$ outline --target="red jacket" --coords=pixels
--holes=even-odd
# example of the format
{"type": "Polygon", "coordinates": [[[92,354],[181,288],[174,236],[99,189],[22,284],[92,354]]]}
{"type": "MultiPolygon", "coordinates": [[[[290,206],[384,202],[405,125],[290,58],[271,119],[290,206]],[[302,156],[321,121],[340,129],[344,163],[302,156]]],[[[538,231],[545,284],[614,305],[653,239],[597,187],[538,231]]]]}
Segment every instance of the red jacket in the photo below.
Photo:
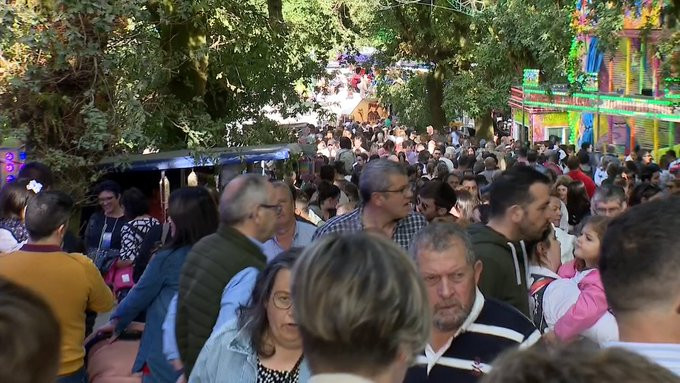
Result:
{"type": "Polygon", "coordinates": [[[584,183],[589,198],[592,198],[596,190],[596,186],[593,180],[579,169],[576,170],[568,171],[567,175],[576,181],[580,181],[584,183]]]}

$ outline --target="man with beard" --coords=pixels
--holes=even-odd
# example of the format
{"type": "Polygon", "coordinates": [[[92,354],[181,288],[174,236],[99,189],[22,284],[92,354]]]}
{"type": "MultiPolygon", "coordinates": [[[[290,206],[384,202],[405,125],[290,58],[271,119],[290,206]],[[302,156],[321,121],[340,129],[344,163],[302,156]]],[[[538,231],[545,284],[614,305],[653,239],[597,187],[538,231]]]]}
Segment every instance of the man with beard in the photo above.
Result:
{"type": "Polygon", "coordinates": [[[469,230],[474,252],[485,265],[479,283],[479,288],[485,295],[510,304],[529,317],[529,307],[526,281],[527,277],[527,257],[524,241],[538,240],[549,225],[550,181],[548,177],[533,169],[525,166],[519,166],[502,173],[492,184],[490,192],[490,219],[487,225],[480,224],[471,226],[469,230]]]}
{"type": "Polygon", "coordinates": [[[445,223],[434,223],[422,230],[415,238],[410,250],[426,286],[433,319],[432,333],[424,354],[418,357],[414,366],[410,368],[405,379],[405,383],[428,382],[475,382],[484,374],[490,371],[493,360],[502,352],[513,347],[529,347],[540,339],[540,334],[531,321],[509,305],[486,297],[477,287],[484,266],[475,256],[468,236],[459,226],[445,223]]]}

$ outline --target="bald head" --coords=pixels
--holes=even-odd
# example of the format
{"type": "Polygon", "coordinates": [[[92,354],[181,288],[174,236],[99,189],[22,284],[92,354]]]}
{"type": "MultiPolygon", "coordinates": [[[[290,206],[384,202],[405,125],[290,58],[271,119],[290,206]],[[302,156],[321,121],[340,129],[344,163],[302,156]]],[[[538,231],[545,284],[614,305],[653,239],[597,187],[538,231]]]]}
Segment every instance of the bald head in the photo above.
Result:
{"type": "Polygon", "coordinates": [[[270,196],[273,192],[273,188],[266,178],[262,176],[254,174],[246,174],[237,176],[227,184],[220,198],[220,219],[223,224],[229,225],[233,225],[242,221],[251,214],[253,209],[259,204],[267,204],[270,196]]]}

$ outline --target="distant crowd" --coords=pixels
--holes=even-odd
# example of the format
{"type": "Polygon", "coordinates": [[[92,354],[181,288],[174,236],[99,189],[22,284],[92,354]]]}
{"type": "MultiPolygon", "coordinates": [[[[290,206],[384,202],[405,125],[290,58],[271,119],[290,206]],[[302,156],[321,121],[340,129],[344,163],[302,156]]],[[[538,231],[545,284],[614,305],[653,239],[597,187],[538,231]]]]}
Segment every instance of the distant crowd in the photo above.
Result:
{"type": "Polygon", "coordinates": [[[349,123],[342,127],[305,129],[299,139],[318,148],[311,169],[294,167],[277,179],[255,174],[241,174],[225,183],[219,192],[204,186],[178,188],[170,193],[166,223],[151,216],[147,196],[137,188],[123,189],[113,181],[102,181],[94,191],[101,209],[90,218],[82,240],[68,229],[74,201],[55,187],[50,169],[39,163],[26,164],[17,182],[5,185],[0,193],[0,333],[1,382],[168,382],[408,383],[425,382],[680,382],[680,253],[677,232],[680,222],[680,163],[670,150],[656,164],[649,151],[635,149],[624,159],[610,146],[594,152],[588,143],[579,147],[558,144],[558,138],[528,146],[504,136],[481,141],[458,127],[418,132],[395,125],[389,117],[378,125],[349,123]],[[96,313],[108,313],[108,322],[93,329],[96,313]]]}

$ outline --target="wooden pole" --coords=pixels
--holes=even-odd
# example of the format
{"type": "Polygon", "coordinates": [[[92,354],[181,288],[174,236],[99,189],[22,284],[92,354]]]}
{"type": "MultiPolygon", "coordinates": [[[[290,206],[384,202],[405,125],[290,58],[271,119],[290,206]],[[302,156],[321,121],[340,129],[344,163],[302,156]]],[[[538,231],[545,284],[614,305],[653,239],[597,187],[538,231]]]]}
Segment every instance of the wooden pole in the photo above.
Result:
{"type": "Polygon", "coordinates": [[[642,94],[644,86],[644,79],[646,55],[646,44],[644,41],[641,43],[640,56],[639,77],[639,90],[638,94],[642,94]]]}
{"type": "Polygon", "coordinates": [[[631,38],[627,38],[626,41],[626,66],[625,64],[626,74],[625,95],[630,95],[630,88],[632,79],[631,72],[631,63],[632,59],[631,55],[632,47],[632,42],[631,38]]]}
{"type": "Polygon", "coordinates": [[[656,119],[653,122],[653,149],[655,158],[660,158],[658,157],[659,145],[659,121],[660,120],[656,119]]]}
{"type": "Polygon", "coordinates": [[[635,126],[635,121],[634,117],[629,119],[630,133],[630,138],[629,151],[631,152],[634,150],[635,146],[635,139],[636,135],[635,126]]]}

